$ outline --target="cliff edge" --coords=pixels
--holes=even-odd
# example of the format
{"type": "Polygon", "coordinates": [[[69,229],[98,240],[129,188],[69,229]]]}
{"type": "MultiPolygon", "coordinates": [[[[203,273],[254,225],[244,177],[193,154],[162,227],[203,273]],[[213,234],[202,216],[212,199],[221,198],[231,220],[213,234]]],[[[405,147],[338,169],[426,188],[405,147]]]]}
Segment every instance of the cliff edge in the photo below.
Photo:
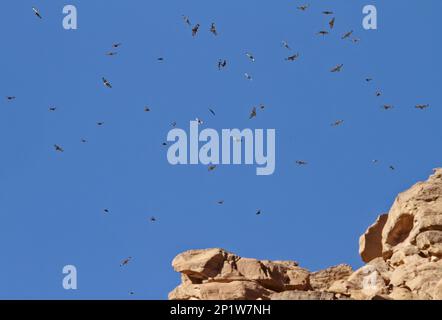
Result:
{"type": "Polygon", "coordinates": [[[293,261],[272,261],[243,258],[222,249],[190,250],[179,255],[172,262],[173,269],[181,273],[182,283],[169,294],[169,300],[321,300],[354,299],[363,300],[378,299],[407,300],[411,299],[442,300],[442,169],[436,169],[426,182],[419,182],[408,190],[398,195],[388,214],[380,215],[376,221],[359,239],[359,252],[366,265],[355,271],[348,265],[343,264],[312,273],[293,261]]]}

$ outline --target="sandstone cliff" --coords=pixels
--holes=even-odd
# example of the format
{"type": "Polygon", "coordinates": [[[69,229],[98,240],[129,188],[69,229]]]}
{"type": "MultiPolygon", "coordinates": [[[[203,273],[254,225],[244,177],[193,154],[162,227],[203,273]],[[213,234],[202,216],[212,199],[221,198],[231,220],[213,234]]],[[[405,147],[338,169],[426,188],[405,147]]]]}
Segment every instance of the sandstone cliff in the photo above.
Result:
{"type": "Polygon", "coordinates": [[[360,239],[360,254],[366,265],[354,272],[350,266],[344,264],[316,272],[311,272],[299,266],[297,262],[289,261],[260,261],[255,259],[243,258],[221,249],[193,250],[178,255],[172,262],[174,269],[182,275],[182,283],[169,294],[169,299],[184,300],[253,300],[257,299],[288,300],[382,299],[433,299],[442,300],[442,169],[437,169],[428,181],[418,183],[398,196],[388,214],[381,215],[360,239]]]}

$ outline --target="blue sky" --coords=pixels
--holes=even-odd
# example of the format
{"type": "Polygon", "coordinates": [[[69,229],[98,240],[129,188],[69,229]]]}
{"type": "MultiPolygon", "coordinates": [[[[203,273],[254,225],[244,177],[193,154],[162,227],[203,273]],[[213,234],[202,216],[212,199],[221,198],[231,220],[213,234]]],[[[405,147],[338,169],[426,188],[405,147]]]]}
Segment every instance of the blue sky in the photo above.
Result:
{"type": "Polygon", "coordinates": [[[163,299],[181,281],[170,265],[173,257],[188,249],[220,247],[250,258],[295,260],[311,271],[346,262],[357,268],[362,264],[358,254],[358,238],[379,214],[388,210],[398,192],[427,177],[441,162],[441,91],[436,87],[440,82],[442,47],[440,39],[442,2],[435,0],[382,1],[308,0],[310,7],[305,13],[295,9],[302,1],[217,1],[189,0],[143,1],[139,0],[15,1],[2,2],[0,78],[0,244],[1,251],[0,298],[111,299],[163,299]],[[206,166],[171,166],[166,159],[167,148],[162,146],[173,121],[185,130],[196,116],[205,120],[204,126],[220,130],[226,128],[276,128],[276,170],[274,176],[256,176],[254,166],[221,166],[209,173],[206,166]],[[362,29],[362,7],[367,4],[377,5],[379,25],[375,32],[362,29]],[[78,291],[67,291],[62,288],[62,268],[69,263],[78,268],[78,291]],[[62,8],[69,3],[78,7],[78,31],[62,29],[62,8]],[[326,27],[329,19],[320,12],[330,9],[336,13],[336,27],[327,38],[314,35],[326,27]],[[180,16],[184,14],[202,27],[194,39],[180,16]],[[283,60],[292,53],[280,45],[283,39],[301,56],[295,63],[283,60]],[[267,107],[254,120],[248,118],[251,107],[263,103],[267,107]],[[359,44],[339,39],[343,33],[353,29],[359,44]],[[121,42],[117,57],[104,56],[114,42],[121,42]],[[216,66],[219,58],[228,59],[228,67],[220,72],[216,66]],[[344,63],[343,71],[334,75],[328,71],[337,64],[344,63]],[[211,22],[217,23],[218,38],[208,32],[211,22]],[[100,80],[104,76],[112,82],[113,90],[106,89],[100,80]],[[122,258],[134,257],[128,267],[120,268],[122,258]],[[415,110],[415,104],[430,104],[428,111],[415,110]],[[252,51],[257,61],[251,64],[244,53],[252,51]],[[42,21],[33,15],[32,6],[40,8],[42,21]],[[345,124],[333,129],[330,124],[341,118],[345,124]],[[57,154],[52,145],[60,144],[66,152],[57,154]],[[310,163],[300,168],[294,162],[301,159],[310,163]],[[384,112],[382,104],[393,104],[395,108],[384,112]],[[255,78],[251,82],[244,79],[245,71],[255,78]],[[208,114],[207,108],[216,110],[216,118],[208,114]],[[6,101],[5,96],[17,96],[15,101],[6,101]],[[149,223],[150,216],[158,217],[157,223],[149,223]],[[48,112],[49,106],[57,106],[56,112],[48,112]],[[220,207],[216,202],[222,198],[226,203],[220,207]],[[384,92],[381,97],[374,96],[377,90],[384,92]],[[363,79],[374,77],[368,85],[363,79]],[[146,105],[153,111],[143,112],[146,105]]]}

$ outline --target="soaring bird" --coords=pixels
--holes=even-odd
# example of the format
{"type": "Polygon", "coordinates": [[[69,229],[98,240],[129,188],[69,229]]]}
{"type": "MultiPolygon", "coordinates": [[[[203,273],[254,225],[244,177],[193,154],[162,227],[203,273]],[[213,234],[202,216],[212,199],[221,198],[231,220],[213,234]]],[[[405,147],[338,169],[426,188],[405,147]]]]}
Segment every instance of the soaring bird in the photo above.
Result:
{"type": "Polygon", "coordinates": [[[216,114],[214,110],[210,108],[208,109],[210,113],[214,116],[216,116],[216,114]]]}
{"type": "Polygon", "coordinates": [[[225,60],[220,59],[218,62],[218,69],[221,70],[221,69],[226,67],[227,65],[227,60],[223,59],[225,60]]]}
{"type": "Polygon", "coordinates": [[[114,56],[118,54],[119,53],[111,51],[109,52],[108,52],[104,55],[109,56],[114,56]]]}
{"type": "Polygon", "coordinates": [[[353,34],[353,30],[350,31],[344,34],[341,38],[343,40],[348,38],[353,34]]]}
{"type": "Polygon", "coordinates": [[[14,96],[8,96],[5,98],[9,101],[15,100],[17,98],[14,96]]]}
{"type": "Polygon", "coordinates": [[[331,15],[335,13],[332,11],[323,11],[322,13],[326,15],[331,15]]]}
{"type": "Polygon", "coordinates": [[[113,46],[111,47],[115,48],[119,48],[122,44],[123,43],[115,43],[111,45],[113,46]]]}
{"type": "Polygon", "coordinates": [[[218,35],[217,30],[215,23],[212,23],[211,25],[210,32],[216,36],[218,35]]]}
{"type": "Polygon", "coordinates": [[[339,120],[335,121],[335,122],[331,124],[331,126],[336,127],[342,125],[344,122],[344,120],[339,120]]]}
{"type": "Polygon", "coordinates": [[[366,78],[365,80],[366,82],[370,82],[373,81],[373,78],[366,78]]]}
{"type": "Polygon", "coordinates": [[[250,74],[246,73],[244,75],[246,79],[251,81],[252,80],[253,80],[252,76],[250,74]]]}
{"type": "Polygon", "coordinates": [[[129,263],[132,259],[132,257],[129,257],[123,260],[122,261],[120,265],[121,267],[124,266],[128,265],[129,263]]]}
{"type": "Polygon", "coordinates": [[[217,166],[215,165],[211,165],[208,167],[208,171],[212,171],[216,169],[217,166]]]}
{"type": "Polygon", "coordinates": [[[303,166],[308,164],[308,162],[301,160],[297,160],[296,163],[298,165],[303,166]]]}
{"type": "Polygon", "coordinates": [[[247,52],[246,55],[252,62],[255,62],[255,58],[254,57],[251,53],[247,52]]]}
{"type": "Polygon", "coordinates": [[[200,24],[196,24],[192,29],[192,35],[194,38],[197,34],[199,30],[200,24]]]}
{"type": "Polygon", "coordinates": [[[389,110],[395,108],[393,107],[395,106],[386,104],[381,107],[385,110],[389,110]]]}
{"type": "Polygon", "coordinates": [[[250,114],[249,119],[252,119],[256,117],[257,115],[257,111],[256,107],[253,107],[253,108],[250,114]]]}
{"type": "Polygon", "coordinates": [[[146,106],[144,109],[145,112],[149,112],[152,110],[150,108],[146,106]]]}
{"type": "Polygon", "coordinates": [[[317,34],[320,35],[324,36],[329,34],[329,32],[324,30],[319,31],[317,34]]]}
{"type": "Polygon", "coordinates": [[[205,122],[201,119],[197,118],[196,117],[195,122],[196,120],[198,125],[203,125],[204,123],[205,122]]]}
{"type": "Polygon", "coordinates": [[[81,140],[82,143],[87,143],[87,140],[83,138],[81,140]]]}
{"type": "Polygon", "coordinates": [[[162,57],[158,57],[157,60],[159,62],[163,62],[164,60],[164,58],[162,57]]]}
{"type": "Polygon", "coordinates": [[[151,216],[149,220],[151,220],[149,221],[153,223],[157,221],[156,217],[152,216],[152,218],[151,216]]]}
{"type": "Polygon", "coordinates": [[[184,22],[189,26],[191,26],[191,22],[189,18],[190,17],[188,17],[184,15],[182,15],[184,22]]]}
{"type": "Polygon", "coordinates": [[[262,211],[261,210],[257,210],[256,215],[261,215],[262,213],[262,211]]]}
{"type": "Polygon", "coordinates": [[[60,146],[56,144],[55,143],[54,147],[57,152],[64,152],[64,149],[60,146]]]}
{"type": "Polygon", "coordinates": [[[176,121],[173,121],[171,124],[172,127],[176,127],[177,123],[176,121]]]}
{"type": "Polygon", "coordinates": [[[39,10],[35,7],[32,8],[32,9],[34,13],[38,18],[42,19],[42,17],[39,10]]]}
{"type": "Polygon", "coordinates": [[[430,105],[428,104],[419,104],[414,107],[417,109],[424,110],[430,107],[430,105]]]}
{"type": "Polygon", "coordinates": [[[286,58],[286,61],[294,61],[298,59],[300,55],[301,54],[297,53],[293,55],[286,58]]]}
{"type": "Polygon", "coordinates": [[[333,73],[337,72],[341,72],[342,68],[343,68],[343,64],[340,64],[331,69],[332,74],[333,73]]]}
{"type": "Polygon", "coordinates": [[[221,200],[217,201],[217,204],[222,205],[224,204],[224,200],[221,200]]]}
{"type": "Polygon", "coordinates": [[[335,24],[335,17],[334,19],[333,17],[329,23],[330,29],[333,29],[335,24]]]}
{"type": "Polygon", "coordinates": [[[104,122],[97,122],[98,127],[99,126],[103,126],[104,124],[104,122]]]}
{"type": "Polygon", "coordinates": [[[102,211],[106,214],[107,214],[111,211],[110,210],[106,208],[102,211]]]}
{"type": "Polygon", "coordinates": [[[376,97],[380,97],[382,94],[382,92],[380,91],[378,91],[375,93],[376,97]]]}
{"type": "Polygon", "coordinates": [[[108,80],[103,77],[102,78],[103,84],[108,88],[112,88],[112,85],[111,84],[108,80]]]}
{"type": "Polygon", "coordinates": [[[291,50],[290,45],[289,47],[288,42],[284,41],[282,41],[282,46],[287,49],[290,50],[291,50]]]}
{"type": "Polygon", "coordinates": [[[390,165],[389,168],[393,171],[396,169],[393,165],[390,165]]]}
{"type": "Polygon", "coordinates": [[[49,107],[49,109],[48,110],[52,112],[56,111],[58,109],[55,107],[49,107]]]}
{"type": "Polygon", "coordinates": [[[309,5],[301,5],[303,6],[299,6],[296,8],[302,11],[304,11],[309,8],[309,5]]]}

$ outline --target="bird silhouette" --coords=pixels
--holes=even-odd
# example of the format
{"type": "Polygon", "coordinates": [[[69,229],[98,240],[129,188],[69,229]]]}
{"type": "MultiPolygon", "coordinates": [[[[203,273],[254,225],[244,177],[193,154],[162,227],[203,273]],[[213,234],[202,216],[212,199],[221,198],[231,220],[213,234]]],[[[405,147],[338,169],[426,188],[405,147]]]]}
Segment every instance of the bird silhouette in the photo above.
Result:
{"type": "Polygon", "coordinates": [[[38,18],[42,19],[42,15],[40,13],[39,9],[38,9],[35,7],[32,8],[32,9],[34,13],[38,18]]]}
{"type": "Polygon", "coordinates": [[[343,64],[340,64],[331,69],[331,71],[332,73],[341,72],[342,68],[343,68],[343,64]]]}
{"type": "Polygon", "coordinates": [[[108,88],[112,88],[112,84],[106,79],[103,77],[102,79],[104,86],[106,86],[108,88]]]}
{"type": "Polygon", "coordinates": [[[199,30],[200,26],[200,24],[196,24],[192,29],[192,35],[194,38],[197,34],[199,30]]]}

